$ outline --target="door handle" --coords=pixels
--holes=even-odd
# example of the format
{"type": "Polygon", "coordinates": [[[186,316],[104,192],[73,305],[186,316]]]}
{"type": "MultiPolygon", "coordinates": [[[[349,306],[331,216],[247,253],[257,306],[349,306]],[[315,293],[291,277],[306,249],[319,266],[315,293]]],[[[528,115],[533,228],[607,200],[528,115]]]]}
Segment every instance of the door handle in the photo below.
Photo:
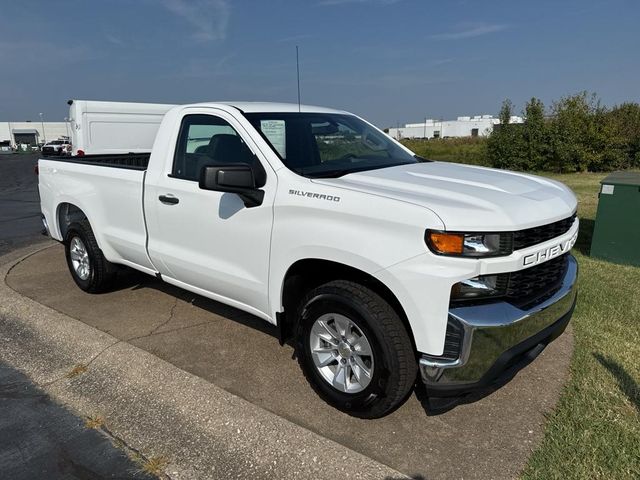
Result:
{"type": "Polygon", "coordinates": [[[179,203],[179,199],[171,194],[166,194],[168,195],[161,195],[158,197],[159,201],[163,203],[163,204],[174,205],[179,203]]]}

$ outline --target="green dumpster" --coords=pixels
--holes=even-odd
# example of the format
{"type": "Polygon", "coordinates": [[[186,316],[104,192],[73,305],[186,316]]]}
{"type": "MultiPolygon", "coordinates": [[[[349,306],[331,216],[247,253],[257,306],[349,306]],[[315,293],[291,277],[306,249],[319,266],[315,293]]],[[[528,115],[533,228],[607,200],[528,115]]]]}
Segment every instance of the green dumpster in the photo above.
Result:
{"type": "Polygon", "coordinates": [[[640,172],[614,172],[601,181],[598,206],[591,248],[591,256],[618,263],[640,266],[640,172]]]}

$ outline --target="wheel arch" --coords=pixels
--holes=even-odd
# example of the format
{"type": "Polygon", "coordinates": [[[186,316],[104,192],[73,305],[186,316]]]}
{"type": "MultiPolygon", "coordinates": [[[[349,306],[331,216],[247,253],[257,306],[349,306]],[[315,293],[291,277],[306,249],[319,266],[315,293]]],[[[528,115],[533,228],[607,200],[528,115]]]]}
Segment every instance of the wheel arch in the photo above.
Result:
{"type": "Polygon", "coordinates": [[[396,312],[402,321],[410,337],[414,351],[416,347],[411,326],[403,307],[397,297],[389,287],[372,275],[358,268],[343,263],[317,258],[306,258],[297,260],[287,270],[282,283],[281,298],[283,312],[277,315],[277,324],[282,342],[292,338],[297,323],[296,312],[299,302],[310,289],[333,280],[349,280],[360,284],[370,289],[386,301],[396,312]]]}
{"type": "Polygon", "coordinates": [[[69,202],[62,202],[57,206],[56,213],[56,219],[58,231],[62,241],[65,241],[66,236],[70,225],[73,223],[85,220],[91,225],[89,218],[81,208],[69,202]]]}

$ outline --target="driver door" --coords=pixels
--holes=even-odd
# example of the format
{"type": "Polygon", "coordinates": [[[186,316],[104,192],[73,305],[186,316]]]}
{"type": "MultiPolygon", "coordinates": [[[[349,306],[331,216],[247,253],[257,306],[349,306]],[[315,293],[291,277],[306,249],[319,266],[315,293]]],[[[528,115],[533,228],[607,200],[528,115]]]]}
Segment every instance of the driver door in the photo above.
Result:
{"type": "Polygon", "coordinates": [[[269,310],[267,289],[271,232],[273,217],[272,207],[276,182],[275,175],[243,127],[231,116],[221,110],[203,109],[184,115],[181,120],[173,158],[168,160],[166,170],[154,178],[149,178],[145,187],[145,211],[147,215],[149,256],[166,281],[267,318],[269,310]],[[254,169],[262,170],[264,201],[260,206],[247,208],[237,194],[199,189],[199,177],[203,166],[208,165],[251,162],[254,169]]]}

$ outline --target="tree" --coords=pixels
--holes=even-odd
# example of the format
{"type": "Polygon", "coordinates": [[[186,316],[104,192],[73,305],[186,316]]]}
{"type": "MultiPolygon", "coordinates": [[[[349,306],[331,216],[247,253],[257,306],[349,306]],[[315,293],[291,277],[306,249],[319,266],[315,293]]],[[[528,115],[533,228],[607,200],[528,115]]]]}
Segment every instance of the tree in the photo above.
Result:
{"type": "Polygon", "coordinates": [[[551,127],[551,147],[550,164],[546,165],[556,171],[601,171],[619,168],[626,163],[625,140],[617,131],[611,119],[610,113],[600,102],[597,96],[584,91],[578,94],[561,98],[558,102],[553,103],[551,127]]]}
{"type": "Polygon", "coordinates": [[[636,103],[624,103],[616,106],[608,112],[607,119],[611,133],[614,135],[621,147],[625,152],[624,164],[615,168],[635,168],[640,167],[640,104],[636,103]]]}
{"type": "Polygon", "coordinates": [[[525,120],[523,132],[527,155],[527,169],[538,170],[543,168],[548,150],[547,139],[548,133],[545,119],[543,102],[533,96],[525,106],[525,120]]]}
{"type": "Polygon", "coordinates": [[[499,115],[500,123],[501,127],[510,124],[511,119],[513,110],[513,102],[509,99],[505,99],[502,104],[501,109],[499,115]]]}
{"type": "Polygon", "coordinates": [[[523,170],[527,170],[526,159],[526,151],[522,134],[522,125],[510,123],[513,110],[513,103],[507,98],[502,105],[499,116],[500,121],[499,125],[495,125],[492,133],[489,137],[487,143],[487,154],[490,165],[496,168],[523,170]]]}

